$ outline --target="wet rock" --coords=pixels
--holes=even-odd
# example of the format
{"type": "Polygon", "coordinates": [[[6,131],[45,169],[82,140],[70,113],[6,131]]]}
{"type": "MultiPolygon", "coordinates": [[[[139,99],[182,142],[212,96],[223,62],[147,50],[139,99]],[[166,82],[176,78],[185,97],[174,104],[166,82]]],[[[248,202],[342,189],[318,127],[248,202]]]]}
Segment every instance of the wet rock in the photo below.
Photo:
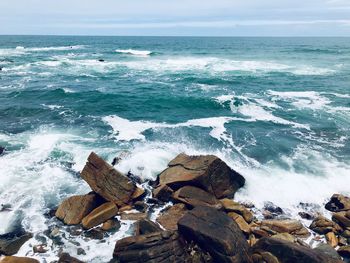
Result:
{"type": "Polygon", "coordinates": [[[104,239],[104,233],[102,229],[100,228],[95,228],[90,230],[86,232],[85,233],[85,237],[92,239],[100,240],[104,239]]]}
{"type": "Polygon", "coordinates": [[[337,252],[333,247],[328,244],[321,243],[315,248],[313,249],[316,251],[325,254],[331,258],[335,259],[336,260],[341,260],[341,258],[337,252]]]}
{"type": "Polygon", "coordinates": [[[136,220],[134,221],[138,220],[145,219],[149,216],[148,215],[147,213],[122,213],[121,216],[121,220],[136,220]]]}
{"type": "Polygon", "coordinates": [[[325,236],[328,244],[332,246],[332,247],[336,247],[338,244],[338,239],[334,233],[335,232],[328,232],[325,236]]]}
{"type": "Polygon", "coordinates": [[[0,261],[2,263],[39,263],[39,261],[35,259],[27,257],[22,257],[10,256],[6,256],[0,259],[0,261]]]}
{"type": "Polygon", "coordinates": [[[96,208],[90,213],[82,219],[82,224],[85,229],[89,229],[103,223],[107,220],[117,215],[118,211],[118,209],[116,205],[112,202],[107,202],[96,208]]]}
{"type": "Polygon", "coordinates": [[[97,61],[101,62],[105,62],[105,60],[104,59],[100,59],[97,61]]]}
{"type": "Polygon", "coordinates": [[[346,215],[348,214],[345,212],[337,212],[339,213],[334,213],[332,216],[332,220],[337,223],[341,226],[345,228],[346,228],[350,227],[350,220],[346,215]]]}
{"type": "Polygon", "coordinates": [[[142,220],[138,220],[134,225],[135,233],[135,235],[142,235],[157,232],[162,231],[162,230],[159,225],[147,219],[140,219],[142,220]]]}
{"type": "Polygon", "coordinates": [[[237,224],[242,231],[246,234],[248,234],[252,231],[251,230],[249,225],[242,216],[234,212],[229,212],[227,215],[233,219],[237,224]]]}
{"type": "Polygon", "coordinates": [[[293,262],[304,263],[330,263],[343,262],[341,261],[337,261],[330,257],[325,254],[320,253],[310,248],[307,248],[294,243],[276,238],[264,237],[259,240],[253,248],[253,253],[269,252],[278,259],[278,262],[283,263],[289,263],[293,262]]]}
{"type": "Polygon", "coordinates": [[[251,223],[253,220],[254,216],[252,212],[250,211],[244,206],[230,199],[224,198],[226,199],[221,199],[220,201],[227,212],[234,212],[238,214],[242,215],[246,222],[251,223]]]}
{"type": "Polygon", "coordinates": [[[299,212],[298,215],[302,218],[307,220],[311,220],[315,219],[315,215],[312,214],[308,212],[299,212]]]}
{"type": "Polygon", "coordinates": [[[209,206],[217,209],[221,209],[222,205],[216,197],[210,193],[207,192],[197,187],[189,186],[184,186],[178,190],[173,194],[173,198],[175,201],[182,202],[186,204],[190,207],[194,207],[200,205],[205,206],[209,206]]]}
{"type": "Polygon", "coordinates": [[[141,201],[136,201],[134,204],[134,208],[139,211],[142,212],[146,212],[148,208],[148,206],[145,202],[141,201]]]}
{"type": "Polygon", "coordinates": [[[71,256],[67,253],[62,253],[59,258],[58,263],[84,263],[84,262],[77,259],[71,256]]]}
{"type": "Polygon", "coordinates": [[[184,153],[180,154],[167,165],[170,166],[159,175],[159,185],[167,185],[175,190],[185,185],[189,185],[196,186],[215,195],[215,197],[219,199],[227,197],[232,197],[238,189],[244,185],[245,181],[244,177],[226,165],[222,160],[217,157],[212,155],[198,156],[189,156],[184,153]]]}
{"type": "Polygon", "coordinates": [[[2,155],[4,153],[5,149],[4,147],[0,146],[0,155],[2,155]]]}
{"type": "Polygon", "coordinates": [[[9,256],[16,254],[25,242],[27,242],[31,237],[32,239],[32,234],[26,232],[22,230],[21,230],[2,235],[0,235],[0,254],[3,254],[9,256]]]}
{"type": "Polygon", "coordinates": [[[325,206],[326,209],[333,212],[337,212],[350,210],[350,198],[346,196],[339,194],[334,194],[331,198],[331,199],[325,206]]]}
{"type": "Polygon", "coordinates": [[[163,212],[163,213],[155,220],[166,229],[169,230],[177,230],[178,228],[177,222],[184,216],[187,211],[187,210],[184,204],[175,204],[174,206],[170,207],[164,211],[163,212]]]}
{"type": "Polygon", "coordinates": [[[187,212],[178,222],[179,233],[184,236],[187,241],[193,241],[199,245],[203,250],[208,252],[213,258],[214,262],[251,262],[248,244],[243,234],[236,223],[226,214],[213,208],[204,206],[197,206],[192,210],[187,212]]]}
{"type": "Polygon", "coordinates": [[[339,247],[339,249],[337,251],[339,255],[345,258],[350,258],[350,246],[341,246],[343,247],[339,247]]]}
{"type": "Polygon", "coordinates": [[[309,227],[310,229],[319,234],[325,234],[327,233],[335,230],[335,223],[332,221],[323,216],[319,216],[315,218],[309,227]]]}
{"type": "Polygon", "coordinates": [[[57,218],[61,219],[65,224],[71,225],[75,224],[79,224],[86,215],[87,215],[101,203],[101,199],[95,194],[88,194],[86,195],[79,195],[70,197],[63,201],[57,210],[55,214],[57,218]]]}
{"type": "Polygon", "coordinates": [[[261,222],[261,226],[264,226],[270,228],[270,229],[280,233],[288,233],[297,236],[302,236],[306,237],[310,235],[310,234],[306,228],[298,221],[296,220],[286,219],[284,220],[264,220],[261,222]]]}
{"type": "Polygon", "coordinates": [[[82,248],[77,248],[77,255],[86,255],[86,253],[84,249],[82,248]]]}
{"type": "Polygon", "coordinates": [[[45,253],[49,250],[48,249],[46,244],[39,244],[41,245],[37,245],[33,246],[33,252],[36,253],[45,253]]]}
{"type": "Polygon", "coordinates": [[[295,241],[296,243],[296,238],[292,235],[288,233],[279,233],[274,235],[271,237],[281,239],[286,241],[294,243],[295,241]]]}
{"type": "Polygon", "coordinates": [[[174,191],[168,186],[166,185],[161,185],[159,186],[153,190],[153,197],[154,197],[164,202],[168,202],[171,198],[174,191]]]}
{"type": "Polygon", "coordinates": [[[185,247],[184,242],[179,236],[176,231],[160,231],[162,232],[157,232],[143,235],[133,236],[122,239],[116,242],[113,257],[120,262],[153,262],[151,263],[160,262],[176,262],[181,263],[186,262],[189,258],[189,256],[184,248],[185,247]]]}
{"type": "Polygon", "coordinates": [[[119,206],[122,206],[129,203],[136,189],[136,186],[128,177],[116,170],[109,164],[102,159],[96,154],[93,151],[88,158],[88,161],[85,166],[81,173],[81,177],[88,183],[91,189],[100,195],[105,199],[109,201],[113,202],[119,206]]]}
{"type": "Polygon", "coordinates": [[[121,213],[132,210],[134,208],[130,205],[126,205],[119,208],[119,213],[121,213]]]}
{"type": "Polygon", "coordinates": [[[107,231],[117,231],[121,226],[119,220],[115,218],[111,219],[110,219],[103,223],[103,225],[101,227],[102,230],[107,231]]]}
{"type": "Polygon", "coordinates": [[[131,199],[134,200],[142,198],[145,194],[146,193],[144,189],[139,187],[137,187],[133,194],[132,193],[131,199]]]}
{"type": "Polygon", "coordinates": [[[264,206],[264,210],[266,210],[274,214],[279,215],[283,214],[285,212],[282,209],[271,202],[265,202],[264,206]]]}

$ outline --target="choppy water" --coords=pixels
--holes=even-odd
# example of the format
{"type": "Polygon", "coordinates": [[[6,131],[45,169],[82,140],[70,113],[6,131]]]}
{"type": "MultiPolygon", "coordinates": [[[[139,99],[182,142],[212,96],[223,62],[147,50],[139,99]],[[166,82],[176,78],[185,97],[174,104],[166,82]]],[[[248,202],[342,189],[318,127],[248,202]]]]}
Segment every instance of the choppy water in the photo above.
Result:
{"type": "MultiPolygon", "coordinates": [[[[334,192],[350,193],[350,38],[169,38],[147,37],[38,37],[0,36],[0,145],[6,146],[6,154],[0,157],[0,203],[12,205],[12,211],[0,213],[0,233],[7,233],[20,221],[28,231],[40,234],[46,229],[49,223],[43,215],[67,196],[88,192],[89,188],[76,173],[81,170],[89,153],[93,150],[109,161],[122,152],[130,153],[117,167],[124,172],[130,171],[144,178],[155,178],[156,174],[165,168],[168,161],[182,151],[192,154],[216,154],[246,177],[248,185],[237,194],[237,199],[252,201],[258,208],[266,201],[271,201],[293,212],[300,201],[321,204],[334,192]]],[[[126,233],[119,231],[106,242],[78,240],[88,253],[79,257],[83,260],[106,261],[111,257],[115,240],[126,233]]],[[[41,243],[32,239],[19,251],[21,256],[31,251],[30,244],[41,243]]],[[[64,248],[74,254],[75,245],[64,239],[64,248]]],[[[56,251],[39,256],[49,262],[57,255],[56,251]]]]}

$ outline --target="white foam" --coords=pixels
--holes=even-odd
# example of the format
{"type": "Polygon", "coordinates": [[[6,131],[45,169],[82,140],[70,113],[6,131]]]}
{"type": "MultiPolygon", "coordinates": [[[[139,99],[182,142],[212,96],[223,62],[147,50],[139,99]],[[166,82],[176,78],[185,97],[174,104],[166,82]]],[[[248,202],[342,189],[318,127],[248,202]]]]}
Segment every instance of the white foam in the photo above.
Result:
{"type": "Polygon", "coordinates": [[[218,103],[223,104],[226,102],[232,102],[235,96],[233,95],[221,95],[219,96],[214,98],[218,103]]]}
{"type": "Polygon", "coordinates": [[[150,51],[139,50],[129,49],[124,49],[126,50],[121,49],[117,49],[116,52],[119,53],[134,55],[139,56],[148,56],[152,54],[152,52],[150,51]]]}

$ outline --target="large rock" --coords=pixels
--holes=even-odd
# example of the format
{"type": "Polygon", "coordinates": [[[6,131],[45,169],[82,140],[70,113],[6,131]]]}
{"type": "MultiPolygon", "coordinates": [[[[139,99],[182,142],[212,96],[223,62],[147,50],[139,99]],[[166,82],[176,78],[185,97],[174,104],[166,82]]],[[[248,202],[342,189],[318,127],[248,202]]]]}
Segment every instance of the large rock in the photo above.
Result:
{"type": "Polygon", "coordinates": [[[87,215],[94,209],[102,203],[101,199],[97,194],[92,193],[92,194],[72,196],[63,201],[58,208],[55,214],[56,217],[62,220],[66,224],[71,225],[75,224],[79,224],[86,215],[87,215]]]}
{"type": "Polygon", "coordinates": [[[169,167],[159,175],[159,185],[167,185],[176,190],[177,189],[185,185],[191,185],[199,187],[208,192],[212,193],[219,199],[226,197],[232,197],[238,189],[244,185],[245,181],[244,177],[226,165],[227,164],[214,155],[196,156],[189,156],[183,153],[179,155],[169,163],[169,167]]]}
{"type": "Polygon", "coordinates": [[[276,238],[272,238],[264,237],[259,240],[253,247],[253,254],[264,252],[268,252],[278,259],[279,263],[339,263],[343,261],[337,260],[317,251],[291,242],[276,238]]]}
{"type": "Polygon", "coordinates": [[[189,256],[184,248],[185,246],[183,240],[181,239],[176,231],[162,231],[143,235],[127,237],[116,242],[113,257],[119,262],[145,262],[149,263],[168,262],[175,262],[182,263],[188,260],[189,256]]]}
{"type": "Polygon", "coordinates": [[[138,220],[134,225],[134,229],[135,235],[142,235],[157,232],[162,231],[162,230],[158,224],[149,220],[150,219],[140,219],[142,220],[138,220]]]}
{"type": "Polygon", "coordinates": [[[77,259],[71,256],[67,253],[62,253],[59,258],[58,263],[84,263],[84,262],[77,259]]]}
{"type": "Polygon", "coordinates": [[[116,170],[109,164],[102,159],[96,154],[93,151],[88,158],[88,161],[85,166],[81,173],[81,177],[88,183],[92,190],[100,195],[107,200],[113,202],[119,206],[122,206],[126,204],[131,200],[136,189],[136,186],[128,177],[116,170]]]}
{"type": "Polygon", "coordinates": [[[189,241],[193,241],[198,244],[201,248],[209,253],[213,258],[215,262],[252,262],[250,256],[248,244],[243,234],[235,222],[226,214],[213,208],[204,206],[198,206],[188,212],[179,220],[178,224],[179,232],[189,241]]]}
{"type": "Polygon", "coordinates": [[[317,216],[312,222],[309,228],[319,234],[325,234],[327,233],[335,230],[336,224],[332,221],[323,216],[317,216]]]}
{"type": "Polygon", "coordinates": [[[32,238],[32,234],[25,232],[21,230],[16,232],[0,235],[0,255],[2,254],[10,256],[16,254],[19,250],[23,244],[31,238],[32,238]]]}
{"type": "Polygon", "coordinates": [[[339,194],[334,194],[331,198],[331,199],[325,206],[326,209],[333,212],[337,212],[350,210],[350,198],[346,196],[339,194]]]}
{"type": "Polygon", "coordinates": [[[339,213],[334,213],[332,216],[332,220],[340,225],[345,228],[350,228],[350,219],[347,212],[337,212],[339,213]]]}
{"type": "Polygon", "coordinates": [[[330,257],[335,259],[336,260],[341,260],[341,258],[338,253],[333,247],[328,244],[320,243],[314,250],[325,254],[330,257]]]}
{"type": "Polygon", "coordinates": [[[253,220],[254,216],[252,212],[242,205],[230,199],[225,198],[220,200],[224,208],[227,212],[234,212],[241,215],[245,220],[246,222],[251,223],[253,220]]]}
{"type": "Polygon", "coordinates": [[[0,258],[0,263],[39,263],[39,261],[35,259],[26,257],[7,256],[0,258]]]}
{"type": "Polygon", "coordinates": [[[293,235],[306,237],[310,235],[310,234],[306,228],[302,225],[300,221],[291,219],[279,220],[275,219],[277,220],[264,220],[260,223],[262,227],[266,227],[274,231],[281,233],[286,233],[293,234],[293,235]]]}
{"type": "Polygon", "coordinates": [[[200,205],[205,206],[209,206],[217,209],[221,209],[222,205],[219,201],[214,195],[203,190],[197,187],[189,186],[185,186],[177,190],[173,195],[173,199],[177,201],[182,202],[190,206],[190,207],[194,207],[200,205]]]}
{"type": "Polygon", "coordinates": [[[107,202],[98,207],[82,219],[82,224],[85,229],[89,229],[103,223],[109,219],[117,215],[118,211],[118,207],[112,202],[107,202]]]}
{"type": "Polygon", "coordinates": [[[178,204],[174,204],[176,205],[170,207],[161,214],[156,220],[156,221],[166,229],[169,230],[177,230],[178,228],[177,222],[183,217],[188,210],[186,208],[184,204],[178,204]]]}

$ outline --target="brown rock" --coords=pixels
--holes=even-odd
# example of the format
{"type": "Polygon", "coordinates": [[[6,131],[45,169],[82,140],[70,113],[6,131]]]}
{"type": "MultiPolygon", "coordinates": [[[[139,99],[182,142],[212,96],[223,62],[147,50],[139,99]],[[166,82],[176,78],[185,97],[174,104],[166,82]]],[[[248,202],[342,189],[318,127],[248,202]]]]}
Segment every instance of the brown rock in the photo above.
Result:
{"type": "Polygon", "coordinates": [[[299,236],[309,236],[310,234],[304,226],[298,221],[296,220],[287,219],[283,220],[262,220],[261,225],[269,228],[277,232],[282,233],[287,233],[299,236]]]}
{"type": "Polygon", "coordinates": [[[114,167],[106,162],[93,152],[92,152],[88,158],[88,161],[85,166],[81,173],[81,177],[89,184],[92,190],[99,194],[104,198],[109,201],[113,202],[119,206],[122,206],[129,203],[136,189],[135,185],[129,178],[113,168],[114,167]]]}
{"type": "Polygon", "coordinates": [[[39,261],[35,259],[26,257],[7,256],[0,258],[0,262],[3,263],[39,263],[39,261]]]}
{"type": "Polygon", "coordinates": [[[0,255],[2,254],[10,256],[16,254],[25,242],[27,242],[31,237],[32,239],[32,234],[25,232],[21,230],[21,231],[0,235],[0,255]]]}
{"type": "Polygon", "coordinates": [[[119,213],[123,213],[123,212],[132,210],[134,208],[130,205],[126,205],[119,208],[119,213]]]}
{"type": "Polygon", "coordinates": [[[161,185],[159,186],[153,190],[153,197],[154,197],[164,202],[168,202],[171,198],[174,191],[168,186],[166,185],[161,185]]]}
{"type": "Polygon", "coordinates": [[[314,250],[321,253],[325,254],[330,257],[336,260],[341,260],[341,258],[340,256],[334,248],[328,244],[322,243],[317,246],[317,247],[312,250],[314,250]]]}
{"type": "Polygon", "coordinates": [[[66,224],[71,225],[75,224],[79,224],[84,217],[88,214],[100,204],[100,198],[95,194],[88,194],[86,195],[79,195],[70,197],[64,200],[58,208],[56,212],[56,217],[62,220],[66,224]]]}
{"type": "Polygon", "coordinates": [[[102,224],[101,229],[105,231],[109,231],[118,230],[121,226],[119,220],[115,218],[111,219],[110,219],[103,223],[103,226],[102,224]]]}
{"type": "Polygon", "coordinates": [[[81,261],[73,257],[72,257],[67,253],[62,253],[60,257],[59,258],[58,263],[85,263],[81,261]]]}
{"type": "Polygon", "coordinates": [[[335,223],[323,216],[319,216],[314,219],[309,228],[315,232],[319,234],[325,234],[334,230],[335,224],[335,223]]]}
{"type": "Polygon", "coordinates": [[[325,234],[326,239],[328,244],[332,246],[332,247],[336,247],[338,244],[338,239],[334,233],[335,232],[327,232],[329,233],[325,234]]]}
{"type": "Polygon", "coordinates": [[[156,221],[166,229],[169,230],[177,230],[178,228],[177,224],[180,218],[182,218],[187,211],[187,210],[184,204],[175,204],[175,205],[169,208],[162,213],[156,220],[156,221]]]}
{"type": "Polygon", "coordinates": [[[174,200],[185,203],[191,207],[194,207],[199,205],[208,206],[218,209],[222,209],[222,205],[216,197],[210,193],[207,192],[197,187],[189,186],[184,186],[175,192],[173,195],[174,200]]]}
{"type": "Polygon", "coordinates": [[[252,262],[249,251],[249,246],[244,236],[236,223],[226,214],[213,208],[205,206],[198,206],[188,212],[178,221],[178,226],[180,234],[183,235],[188,242],[193,241],[198,244],[201,249],[208,252],[212,257],[214,262],[252,262]]]}
{"type": "Polygon", "coordinates": [[[212,155],[198,156],[189,156],[184,153],[180,154],[168,164],[170,166],[159,175],[159,181],[160,185],[167,185],[173,189],[177,189],[185,185],[193,185],[213,194],[219,199],[226,197],[232,197],[237,190],[244,185],[245,181],[244,177],[226,165],[222,160],[217,157],[212,155]]]}
{"type": "Polygon", "coordinates": [[[332,216],[332,220],[336,222],[340,225],[345,228],[350,227],[350,219],[346,217],[346,213],[344,212],[337,212],[339,213],[334,213],[332,216]]]}
{"type": "Polygon", "coordinates": [[[350,210],[350,198],[346,196],[339,194],[334,194],[331,198],[331,199],[325,206],[326,209],[333,212],[337,212],[350,210]]]}
{"type": "Polygon", "coordinates": [[[90,213],[82,219],[82,224],[85,229],[89,229],[94,227],[105,222],[107,220],[117,215],[118,211],[118,207],[112,202],[107,202],[96,208],[90,213]]]}
{"type": "Polygon", "coordinates": [[[189,261],[189,256],[184,248],[184,242],[179,236],[177,232],[169,231],[162,231],[143,235],[127,237],[116,242],[113,257],[119,262],[147,262],[145,263],[168,262],[181,263],[189,261]]]}
{"type": "Polygon", "coordinates": [[[296,240],[296,238],[292,235],[288,233],[279,233],[274,235],[271,237],[281,239],[289,242],[293,242],[293,244],[296,240]]]}
{"type": "Polygon", "coordinates": [[[122,213],[121,216],[121,220],[138,220],[145,219],[149,216],[148,215],[147,213],[122,213]]]}
{"type": "Polygon", "coordinates": [[[242,216],[234,212],[229,212],[227,215],[233,219],[237,224],[239,227],[245,234],[249,234],[251,231],[249,224],[246,222],[242,216]]]}
{"type": "Polygon", "coordinates": [[[345,258],[350,258],[350,246],[348,245],[349,246],[344,246],[340,247],[337,251],[339,254],[340,255],[345,258]]]}
{"type": "Polygon", "coordinates": [[[162,230],[159,225],[153,222],[148,219],[140,219],[142,220],[138,220],[134,225],[135,233],[135,235],[142,235],[157,232],[162,231],[162,230]]]}
{"type": "Polygon", "coordinates": [[[142,188],[136,187],[136,189],[132,195],[131,199],[132,199],[134,200],[139,198],[145,194],[145,190],[142,188]]]}
{"type": "Polygon", "coordinates": [[[246,222],[250,223],[252,222],[254,217],[252,212],[250,211],[244,206],[230,199],[224,198],[225,199],[221,199],[220,201],[224,207],[225,210],[229,212],[234,212],[239,214],[242,215],[246,222]]]}

